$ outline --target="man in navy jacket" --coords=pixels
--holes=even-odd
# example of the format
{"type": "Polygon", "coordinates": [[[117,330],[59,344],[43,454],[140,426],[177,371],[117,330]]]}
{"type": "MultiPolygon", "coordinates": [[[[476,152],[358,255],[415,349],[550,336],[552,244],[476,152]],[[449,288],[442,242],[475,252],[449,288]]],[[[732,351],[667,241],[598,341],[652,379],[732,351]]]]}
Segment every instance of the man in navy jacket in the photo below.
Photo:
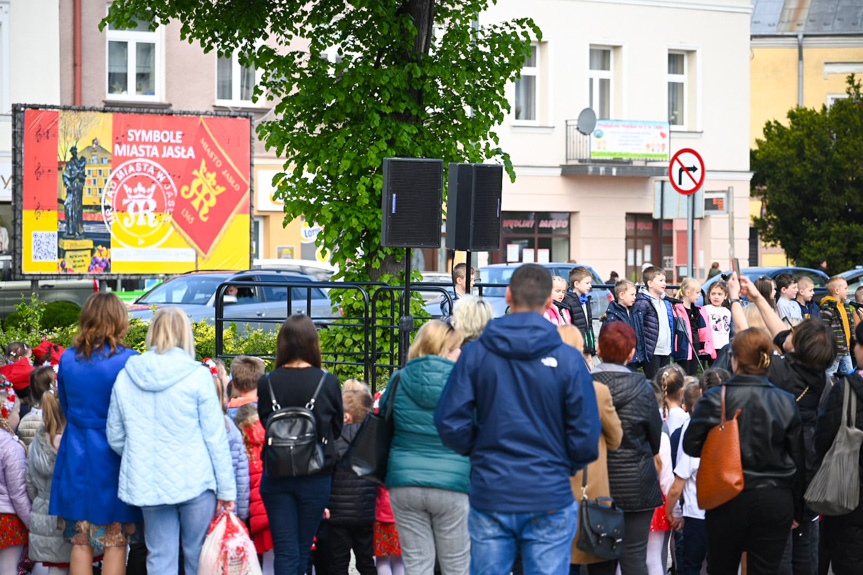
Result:
{"type": "Polygon", "coordinates": [[[472,459],[469,526],[471,538],[471,575],[497,575],[510,572],[519,545],[525,573],[568,575],[572,541],[576,530],[578,508],[571,491],[570,476],[597,458],[601,427],[592,380],[582,356],[575,349],[563,343],[554,326],[541,315],[551,304],[552,279],[549,272],[537,264],[524,264],[514,272],[505,297],[513,312],[491,322],[478,340],[466,347],[450,376],[435,411],[435,423],[444,445],[472,459]]]}

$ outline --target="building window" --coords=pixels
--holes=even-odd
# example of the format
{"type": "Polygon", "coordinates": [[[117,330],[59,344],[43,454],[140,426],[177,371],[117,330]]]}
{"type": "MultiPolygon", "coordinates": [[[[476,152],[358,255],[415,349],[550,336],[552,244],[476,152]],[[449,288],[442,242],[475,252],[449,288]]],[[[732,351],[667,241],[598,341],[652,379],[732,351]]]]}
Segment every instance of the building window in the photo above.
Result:
{"type": "Polygon", "coordinates": [[[589,107],[593,109],[598,119],[611,119],[611,101],[613,72],[612,67],[612,48],[591,47],[589,61],[589,107]]]}
{"type": "Polygon", "coordinates": [[[539,46],[534,43],[531,47],[531,51],[522,68],[520,77],[515,81],[515,120],[527,122],[536,122],[538,119],[538,79],[540,66],[539,65],[539,46]]]}
{"type": "Polygon", "coordinates": [[[667,72],[668,94],[668,120],[671,126],[685,127],[686,123],[687,77],[686,71],[687,69],[687,54],[678,52],[668,52],[667,72]]]}
{"type": "Polygon", "coordinates": [[[136,19],[134,28],[121,30],[116,29],[109,25],[107,33],[107,99],[158,101],[161,88],[160,62],[162,46],[160,32],[150,30],[150,22],[136,19]]]}
{"type": "Polygon", "coordinates": [[[826,99],[826,104],[828,108],[832,107],[838,100],[845,99],[849,98],[848,94],[827,94],[826,99]]]}
{"type": "Polygon", "coordinates": [[[10,61],[9,36],[9,2],[4,1],[0,1],[0,113],[4,114],[11,110],[10,89],[10,79],[9,75],[10,61]]]}
{"type": "Polygon", "coordinates": [[[252,257],[259,260],[264,252],[264,217],[255,216],[252,221],[253,230],[252,237],[252,257]]]}
{"type": "Polygon", "coordinates": [[[217,100],[223,102],[238,102],[246,104],[252,103],[257,77],[256,70],[253,65],[245,66],[241,64],[237,52],[228,57],[219,57],[217,64],[217,100]]]}
{"type": "Polygon", "coordinates": [[[570,230],[570,214],[566,212],[502,212],[501,217],[502,226],[501,233],[501,251],[491,253],[492,263],[566,262],[569,258],[570,230]]]}

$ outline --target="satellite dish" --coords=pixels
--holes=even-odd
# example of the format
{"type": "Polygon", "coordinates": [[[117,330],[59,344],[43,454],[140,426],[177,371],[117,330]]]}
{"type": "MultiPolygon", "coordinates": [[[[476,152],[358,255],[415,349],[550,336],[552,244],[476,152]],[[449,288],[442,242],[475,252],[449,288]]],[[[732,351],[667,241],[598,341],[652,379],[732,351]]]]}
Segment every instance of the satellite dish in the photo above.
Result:
{"type": "Polygon", "coordinates": [[[577,121],[577,130],[584,135],[590,135],[595,128],[597,119],[594,110],[590,108],[584,108],[579,115],[577,121]]]}

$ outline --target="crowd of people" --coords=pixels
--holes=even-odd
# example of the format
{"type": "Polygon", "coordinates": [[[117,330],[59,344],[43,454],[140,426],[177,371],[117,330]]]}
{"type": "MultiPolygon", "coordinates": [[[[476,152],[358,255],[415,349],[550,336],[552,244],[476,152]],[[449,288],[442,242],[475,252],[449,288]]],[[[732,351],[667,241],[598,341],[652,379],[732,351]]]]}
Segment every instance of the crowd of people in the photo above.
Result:
{"type": "Polygon", "coordinates": [[[220,512],[234,513],[246,524],[264,574],[348,574],[351,561],[360,575],[651,574],[737,574],[742,565],[748,574],[855,574],[863,563],[863,504],[842,515],[818,515],[803,497],[845,421],[846,394],[858,397],[850,425],[863,428],[863,317],[849,304],[847,284],[838,276],[827,283],[829,295],[814,304],[812,281],[784,274],[755,281],[733,275],[713,283],[705,295],[698,281],[687,277],[671,298],[663,269],[647,266],[639,284],[618,278],[607,313],[595,323],[591,313],[591,273],[584,267],[573,267],[569,278],[553,277],[540,265],[524,264],[514,272],[506,292],[509,314],[494,320],[490,304],[469,294],[468,270],[463,266],[451,316],[423,324],[411,344],[407,362],[375,397],[364,382],[340,379],[324,370],[317,328],[306,315],[291,316],[280,327],[272,372],[259,357],[239,356],[230,363],[197,359],[189,318],[175,307],[158,309],[149,327],[144,354],[122,345],[129,326],[125,306],[111,293],[94,294],[82,310],[73,346],[33,364],[33,349],[26,343],[7,344],[8,365],[0,367],[0,575],[30,572],[41,575],[105,573],[198,573],[202,547],[212,520],[220,512]],[[311,413],[320,462],[312,471],[283,477],[268,467],[277,449],[266,438],[271,420],[286,407],[304,408],[311,413]],[[707,505],[697,477],[709,434],[729,418],[738,424],[742,487],[719,505],[707,505]],[[392,439],[384,485],[357,475],[347,463],[368,414],[392,409],[392,439]],[[588,501],[611,501],[620,514],[621,532],[610,557],[585,544],[588,501]]]}

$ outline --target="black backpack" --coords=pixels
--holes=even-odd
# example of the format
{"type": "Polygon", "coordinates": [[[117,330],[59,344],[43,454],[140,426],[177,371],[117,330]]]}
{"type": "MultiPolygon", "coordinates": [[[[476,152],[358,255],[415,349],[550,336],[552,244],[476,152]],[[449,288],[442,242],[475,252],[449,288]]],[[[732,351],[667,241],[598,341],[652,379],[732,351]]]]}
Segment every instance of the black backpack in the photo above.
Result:
{"type": "Polygon", "coordinates": [[[294,477],[314,474],[322,469],[324,462],[324,454],[323,445],[327,440],[318,441],[316,421],[313,411],[316,399],[328,374],[325,370],[312,397],[305,407],[291,407],[281,408],[275,398],[268,373],[266,378],[274,412],[266,420],[264,467],[268,476],[272,478],[294,477]]]}

